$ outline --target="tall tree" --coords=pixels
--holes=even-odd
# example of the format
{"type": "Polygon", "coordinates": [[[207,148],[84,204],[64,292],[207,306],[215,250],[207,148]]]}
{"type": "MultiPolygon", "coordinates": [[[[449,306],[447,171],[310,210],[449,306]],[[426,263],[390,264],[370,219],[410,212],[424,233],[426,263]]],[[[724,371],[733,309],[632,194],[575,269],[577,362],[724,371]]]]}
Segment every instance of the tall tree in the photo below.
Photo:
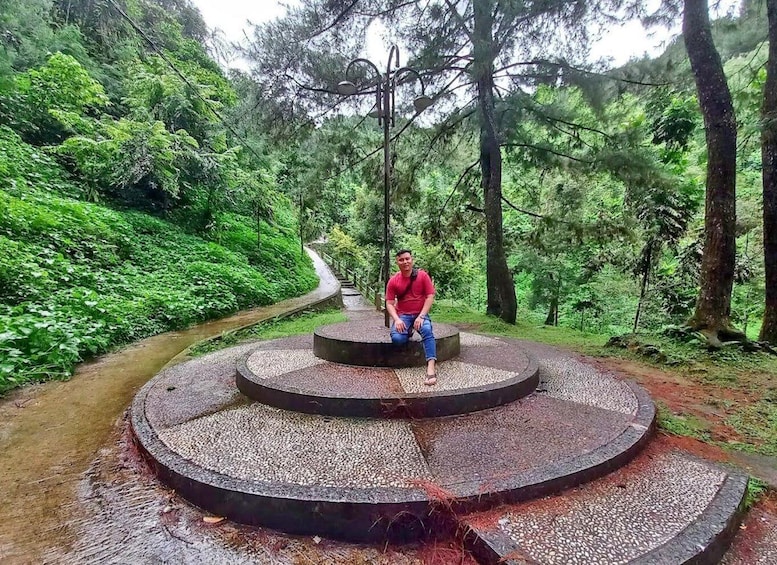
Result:
{"type": "Polygon", "coordinates": [[[735,232],[736,210],[736,147],[737,131],[733,105],[720,57],[712,39],[707,0],[684,0],[683,36],[694,77],[705,128],[707,152],[705,216],[705,238],[700,277],[700,288],[695,313],[687,324],[693,329],[701,332],[711,346],[719,347],[723,340],[744,337],[730,325],[731,296],[733,287],[736,251],[735,232]]]}
{"type": "MultiPolygon", "coordinates": [[[[484,0],[315,0],[290,13],[287,18],[260,31],[253,51],[257,54],[256,75],[271,77],[267,84],[282,96],[291,95],[308,103],[314,94],[333,87],[341,77],[335,75],[334,55],[341,55],[340,69],[362,44],[368,26],[379,20],[413,55],[412,65],[420,70],[440,101],[438,114],[442,119],[441,132],[450,131],[477,117],[475,128],[479,131],[479,161],[486,223],[487,275],[487,311],[511,323],[515,323],[516,309],[515,291],[504,248],[502,226],[502,154],[506,125],[504,108],[499,105],[506,94],[528,92],[541,82],[562,83],[575,76],[569,61],[584,61],[589,24],[606,10],[622,4],[622,0],[545,0],[537,2],[484,0]],[[305,38],[290,46],[287,37],[305,38]]],[[[442,133],[431,137],[437,142],[446,135],[442,133]]]]}
{"type": "Polygon", "coordinates": [[[763,176],[763,227],[765,274],[765,310],[760,335],[761,340],[777,345],[777,0],[767,0],[768,35],[769,51],[764,88],[762,111],[762,130],[761,141],[763,176]]]}
{"type": "Polygon", "coordinates": [[[486,222],[486,254],[487,313],[497,316],[510,323],[516,323],[517,304],[514,283],[506,261],[503,238],[502,203],[502,160],[497,121],[494,93],[494,58],[498,51],[493,37],[494,19],[494,0],[485,0],[473,2],[473,74],[476,82],[480,133],[480,164],[484,201],[484,210],[486,222]]]}

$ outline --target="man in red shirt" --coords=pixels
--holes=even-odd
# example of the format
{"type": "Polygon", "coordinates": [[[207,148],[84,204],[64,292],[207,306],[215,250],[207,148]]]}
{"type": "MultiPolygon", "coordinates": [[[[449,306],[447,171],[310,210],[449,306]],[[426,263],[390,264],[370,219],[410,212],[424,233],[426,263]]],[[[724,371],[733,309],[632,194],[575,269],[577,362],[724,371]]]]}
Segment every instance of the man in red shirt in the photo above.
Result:
{"type": "Polygon", "coordinates": [[[432,386],[437,383],[436,366],[436,344],[431,321],[428,314],[434,299],[435,289],[430,277],[425,271],[413,267],[413,258],[410,250],[402,249],[396,253],[396,260],[399,270],[388,282],[386,290],[386,308],[393,321],[391,325],[391,337],[394,344],[401,345],[407,343],[414,329],[421,337],[427,364],[425,385],[432,386]]]}

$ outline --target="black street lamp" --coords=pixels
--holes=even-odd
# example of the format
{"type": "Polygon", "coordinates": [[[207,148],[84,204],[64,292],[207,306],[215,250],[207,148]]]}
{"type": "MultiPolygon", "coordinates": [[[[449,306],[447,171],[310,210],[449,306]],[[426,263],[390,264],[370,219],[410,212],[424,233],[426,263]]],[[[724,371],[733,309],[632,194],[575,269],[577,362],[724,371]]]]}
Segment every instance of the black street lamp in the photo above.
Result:
{"type": "MultiPolygon", "coordinates": [[[[416,76],[421,86],[421,95],[414,99],[413,104],[417,114],[427,108],[433,103],[432,99],[424,94],[424,83],[419,73],[412,68],[399,66],[399,48],[395,45],[390,48],[386,70],[385,74],[381,73],[375,64],[364,58],[358,58],[349,62],[345,74],[346,78],[355,64],[365,64],[374,71],[375,76],[368,86],[375,84],[375,110],[369,113],[370,117],[377,117],[379,126],[383,127],[384,138],[383,142],[384,156],[384,217],[383,234],[384,246],[383,269],[384,277],[383,286],[384,290],[389,280],[389,224],[391,163],[390,158],[390,128],[395,125],[395,92],[399,77],[406,73],[416,76]]],[[[337,89],[340,94],[347,95],[369,92],[361,89],[352,81],[344,80],[338,84],[337,89]]],[[[390,324],[388,311],[384,307],[384,320],[387,328],[390,324]]]]}

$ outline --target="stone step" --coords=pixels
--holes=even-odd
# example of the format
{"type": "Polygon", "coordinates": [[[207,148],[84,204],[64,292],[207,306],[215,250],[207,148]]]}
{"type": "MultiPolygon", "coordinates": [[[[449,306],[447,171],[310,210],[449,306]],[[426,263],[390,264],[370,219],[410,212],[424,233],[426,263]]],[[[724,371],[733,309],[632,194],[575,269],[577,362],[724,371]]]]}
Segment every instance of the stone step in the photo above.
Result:
{"type": "MultiPolygon", "coordinates": [[[[368,319],[331,324],[317,328],[314,332],[313,354],[320,359],[337,363],[365,367],[419,367],[427,365],[419,335],[414,335],[412,340],[405,347],[398,347],[391,342],[389,331],[385,326],[382,317],[373,316],[368,319]]],[[[460,349],[459,330],[453,325],[433,323],[438,361],[446,361],[459,355],[460,349]]]]}
{"type": "Polygon", "coordinates": [[[773,499],[767,501],[751,510],[746,517],[730,549],[724,556],[721,562],[722,565],[774,565],[777,561],[777,504],[773,499]]]}
{"type": "MultiPolygon", "coordinates": [[[[464,333],[459,336],[461,351],[457,358],[437,363],[438,382],[434,387],[424,386],[425,368],[385,368],[348,366],[330,362],[315,356],[308,343],[302,343],[296,338],[273,340],[262,344],[238,361],[236,379],[239,390],[248,397],[268,405],[288,410],[324,415],[355,417],[394,418],[425,418],[467,413],[509,403],[534,392],[538,382],[538,367],[536,361],[517,346],[492,338],[464,333]]],[[[385,328],[380,327],[380,336],[387,341],[385,328]]]]}
{"type": "MultiPolygon", "coordinates": [[[[317,535],[357,541],[404,540],[426,536],[439,519],[542,496],[600,477],[630,461],[645,444],[652,430],[655,412],[651,401],[640,387],[592,371],[577,379],[573,376],[588,366],[572,358],[560,358],[544,367],[546,381],[540,384],[541,392],[504,406],[465,415],[415,420],[395,420],[318,416],[277,409],[247,400],[234,386],[235,363],[257,347],[257,343],[225,349],[167,369],[144,386],[133,401],[131,420],[137,442],[162,480],[199,507],[239,522],[272,527],[291,533],[317,535]]],[[[287,351],[295,341],[300,349],[311,337],[301,336],[283,344],[287,351]]]]}
{"type": "Polygon", "coordinates": [[[626,467],[601,479],[553,496],[520,504],[510,505],[463,517],[460,522],[467,547],[485,564],[620,564],[717,563],[727,548],[740,523],[747,482],[746,476],[673,449],[666,441],[656,440],[626,467]]]}

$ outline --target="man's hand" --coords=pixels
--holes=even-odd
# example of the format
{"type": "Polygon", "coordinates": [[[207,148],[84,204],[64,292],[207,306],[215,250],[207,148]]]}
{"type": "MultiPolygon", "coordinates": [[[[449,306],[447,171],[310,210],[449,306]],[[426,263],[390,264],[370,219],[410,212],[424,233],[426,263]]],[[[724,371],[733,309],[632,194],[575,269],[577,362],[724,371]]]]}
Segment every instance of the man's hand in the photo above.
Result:
{"type": "Polygon", "coordinates": [[[407,329],[407,328],[404,321],[400,318],[395,321],[395,330],[400,333],[405,333],[407,329]]]}
{"type": "Polygon", "coordinates": [[[420,332],[420,330],[422,326],[424,320],[422,316],[419,316],[415,318],[413,325],[416,331],[420,332]]]}

